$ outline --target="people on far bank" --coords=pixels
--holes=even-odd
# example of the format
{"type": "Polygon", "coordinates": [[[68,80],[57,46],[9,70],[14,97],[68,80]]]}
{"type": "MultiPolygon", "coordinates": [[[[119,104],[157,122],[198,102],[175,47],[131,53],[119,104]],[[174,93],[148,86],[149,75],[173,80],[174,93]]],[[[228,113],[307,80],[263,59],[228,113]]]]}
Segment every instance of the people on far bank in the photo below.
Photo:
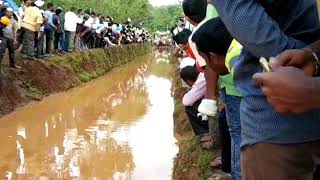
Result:
{"type": "Polygon", "coordinates": [[[109,16],[97,15],[89,9],[85,11],[72,7],[66,11],[50,2],[46,3],[41,0],[24,0],[18,12],[13,12],[8,3],[0,2],[0,18],[8,16],[11,20],[9,25],[3,29],[6,47],[9,51],[10,67],[18,69],[20,68],[17,64],[15,57],[15,51],[21,47],[20,52],[25,60],[42,60],[47,57],[67,52],[79,52],[97,48],[105,48],[113,46],[120,46],[128,44],[150,42],[150,37],[148,32],[142,27],[132,25],[130,17],[125,23],[117,23],[109,16]],[[20,23],[17,19],[21,19],[21,25],[20,23]]]}

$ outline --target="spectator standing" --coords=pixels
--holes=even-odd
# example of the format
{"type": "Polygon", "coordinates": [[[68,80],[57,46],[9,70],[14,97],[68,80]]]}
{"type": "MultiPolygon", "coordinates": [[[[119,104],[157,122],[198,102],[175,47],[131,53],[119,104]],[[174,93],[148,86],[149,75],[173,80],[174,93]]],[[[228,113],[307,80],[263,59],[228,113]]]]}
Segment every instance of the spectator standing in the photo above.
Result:
{"type": "Polygon", "coordinates": [[[75,7],[71,7],[70,11],[68,11],[65,15],[65,21],[64,25],[65,35],[65,52],[69,52],[71,48],[72,51],[76,50],[75,49],[75,33],[77,28],[77,24],[80,23],[81,23],[81,21],[75,12],[76,10],[76,8],[75,7]]]}
{"type": "MultiPolygon", "coordinates": [[[[310,179],[315,168],[317,157],[319,157],[320,147],[320,110],[318,109],[295,115],[277,112],[271,105],[263,94],[260,86],[256,85],[252,79],[252,76],[257,73],[261,73],[263,69],[259,62],[259,58],[263,56],[268,59],[277,55],[287,49],[297,49],[302,48],[319,38],[320,27],[316,1],[314,0],[301,0],[297,1],[277,0],[264,1],[256,0],[247,1],[237,0],[219,0],[213,2],[221,18],[233,37],[243,45],[243,49],[237,61],[234,71],[234,79],[237,87],[243,95],[240,109],[242,141],[241,146],[241,152],[243,179],[247,180],[256,179],[280,180],[285,179],[310,179]]],[[[291,84],[297,83],[299,79],[295,76],[287,76],[292,78],[291,84]]],[[[282,85],[276,87],[283,90],[287,89],[282,85]]],[[[281,74],[276,77],[281,78],[285,76],[281,74]]],[[[304,85],[312,85],[307,82],[303,82],[304,85]]],[[[304,96],[300,96],[305,102],[304,96]]],[[[295,102],[291,98],[289,102],[295,102]]]]}
{"type": "Polygon", "coordinates": [[[44,15],[44,11],[42,10],[43,19],[44,19],[43,23],[40,28],[39,35],[37,35],[38,39],[37,37],[36,46],[36,58],[40,59],[42,58],[44,53],[43,52],[44,42],[45,34],[44,30],[45,26],[48,21],[46,17],[44,15]]]}
{"type": "MultiPolygon", "coordinates": [[[[6,15],[7,18],[10,19],[10,23],[1,31],[3,31],[3,35],[5,39],[4,43],[6,44],[6,48],[8,49],[9,53],[10,67],[20,69],[20,67],[15,64],[15,44],[17,44],[16,38],[17,28],[18,30],[18,25],[16,21],[13,16],[13,9],[11,8],[7,8],[6,15]]],[[[1,54],[1,58],[2,58],[4,54],[1,54]]]]}
{"type": "Polygon", "coordinates": [[[62,8],[58,8],[57,7],[56,12],[53,17],[53,22],[56,27],[56,31],[54,33],[54,47],[55,53],[59,53],[59,44],[63,34],[63,30],[62,21],[61,13],[63,12],[62,8]]]}
{"type": "Polygon", "coordinates": [[[20,8],[19,9],[19,14],[22,19],[25,13],[26,8],[30,6],[32,4],[32,0],[24,0],[20,8]]]}
{"type": "Polygon", "coordinates": [[[47,55],[51,54],[52,44],[53,38],[53,34],[54,32],[57,28],[53,22],[54,9],[54,5],[52,3],[48,3],[47,5],[47,9],[44,13],[44,15],[48,20],[48,21],[45,26],[45,30],[46,42],[46,53],[47,55]]]}
{"type": "Polygon", "coordinates": [[[40,31],[40,27],[43,22],[43,18],[40,9],[44,4],[45,3],[41,0],[36,0],[35,3],[26,9],[24,18],[21,25],[24,32],[22,46],[21,53],[26,55],[25,57],[29,59],[34,60],[34,56],[35,38],[35,33],[40,31]]]}
{"type": "Polygon", "coordinates": [[[80,20],[81,19],[82,21],[84,14],[82,9],[78,9],[77,14],[80,20]]]}
{"type": "Polygon", "coordinates": [[[0,10],[0,17],[6,16],[7,10],[8,7],[9,9],[9,4],[6,2],[4,2],[0,10]]]}
{"type": "Polygon", "coordinates": [[[2,17],[0,20],[0,79],[4,74],[2,67],[2,59],[6,49],[6,38],[4,37],[2,29],[3,29],[10,23],[10,19],[9,19],[6,17],[2,17]]]}

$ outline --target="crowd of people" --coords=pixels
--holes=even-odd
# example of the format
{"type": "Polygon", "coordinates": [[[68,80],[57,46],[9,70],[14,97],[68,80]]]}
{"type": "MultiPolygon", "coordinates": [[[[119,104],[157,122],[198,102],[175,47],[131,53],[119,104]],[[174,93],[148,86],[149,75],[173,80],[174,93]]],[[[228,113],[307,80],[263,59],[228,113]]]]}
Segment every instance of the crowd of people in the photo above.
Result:
{"type": "Polygon", "coordinates": [[[219,133],[222,149],[221,156],[212,162],[213,167],[222,169],[223,173],[215,174],[211,179],[254,180],[319,180],[320,148],[320,98],[319,94],[320,80],[320,24],[316,0],[286,1],[282,0],[258,1],[225,0],[221,1],[209,0],[183,0],[182,4],[185,17],[172,28],[172,37],[179,51],[184,51],[185,57],[180,59],[180,75],[185,86],[189,90],[184,96],[182,100],[194,132],[199,138],[202,146],[206,147],[207,142],[215,141],[209,133],[208,120],[217,120],[219,124],[219,133]],[[269,61],[264,64],[264,58],[269,61]]]}
{"type": "Polygon", "coordinates": [[[21,52],[24,58],[30,60],[40,60],[46,57],[52,56],[54,54],[62,54],[75,51],[84,51],[95,48],[104,48],[112,46],[119,46],[128,44],[150,42],[149,33],[140,25],[136,26],[132,25],[130,17],[125,23],[116,23],[112,17],[96,13],[90,10],[77,9],[73,6],[66,12],[62,7],[58,7],[54,4],[49,2],[47,3],[41,0],[24,0],[18,12],[14,12],[7,2],[0,1],[0,75],[4,75],[3,68],[1,68],[2,60],[7,48],[9,52],[10,67],[20,69],[15,62],[15,51],[21,47],[21,52]]]}

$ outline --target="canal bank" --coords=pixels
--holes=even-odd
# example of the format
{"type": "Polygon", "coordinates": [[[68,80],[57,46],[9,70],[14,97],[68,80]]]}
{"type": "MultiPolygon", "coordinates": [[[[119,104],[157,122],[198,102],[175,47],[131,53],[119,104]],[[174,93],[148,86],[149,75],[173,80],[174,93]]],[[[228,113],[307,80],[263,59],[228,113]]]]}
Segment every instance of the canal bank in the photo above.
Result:
{"type": "Polygon", "coordinates": [[[174,135],[173,119],[174,101],[171,94],[172,78],[170,74],[172,67],[168,59],[168,53],[155,51],[153,56],[141,56],[122,66],[114,69],[107,74],[73,89],[46,97],[41,101],[32,103],[0,119],[0,141],[2,145],[0,152],[0,179],[106,179],[161,180],[172,179],[173,160],[178,152],[174,135]]]}
{"type": "MultiPolygon", "coordinates": [[[[213,175],[215,171],[210,167],[210,163],[219,155],[219,150],[213,149],[208,150],[202,148],[197,138],[192,131],[190,123],[187,116],[185,112],[185,108],[182,103],[182,99],[185,93],[187,92],[185,88],[182,87],[182,82],[179,73],[179,69],[175,68],[172,72],[172,90],[174,101],[174,127],[178,143],[179,151],[175,160],[173,172],[173,180],[208,180],[213,175]]],[[[170,59],[172,65],[178,68],[178,59],[173,56],[170,59]]]]}
{"type": "Polygon", "coordinates": [[[104,49],[91,50],[87,52],[75,53],[68,54],[61,56],[56,56],[44,61],[20,61],[19,64],[23,69],[17,70],[6,68],[5,69],[6,76],[0,80],[0,117],[13,111],[18,107],[24,106],[34,100],[39,100],[51,94],[67,90],[78,86],[83,83],[91,80],[103,75],[116,67],[118,67],[131,61],[136,57],[145,55],[151,52],[152,48],[149,44],[143,45],[133,45],[104,49]]]}

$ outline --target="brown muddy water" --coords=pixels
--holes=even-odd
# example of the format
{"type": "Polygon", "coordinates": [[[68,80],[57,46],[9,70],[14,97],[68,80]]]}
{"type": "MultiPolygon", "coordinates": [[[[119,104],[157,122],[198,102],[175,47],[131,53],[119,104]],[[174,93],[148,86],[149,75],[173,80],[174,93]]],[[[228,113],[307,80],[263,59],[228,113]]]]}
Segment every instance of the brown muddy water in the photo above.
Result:
{"type": "Polygon", "coordinates": [[[174,103],[171,94],[171,79],[170,75],[171,67],[168,60],[168,53],[155,52],[155,57],[145,57],[137,59],[130,63],[111,72],[100,78],[82,86],[63,93],[50,96],[41,101],[29,105],[16,111],[0,120],[0,179],[89,179],[96,180],[100,179],[113,180],[160,180],[171,179],[174,158],[178,151],[173,129],[173,117],[174,103]]]}

